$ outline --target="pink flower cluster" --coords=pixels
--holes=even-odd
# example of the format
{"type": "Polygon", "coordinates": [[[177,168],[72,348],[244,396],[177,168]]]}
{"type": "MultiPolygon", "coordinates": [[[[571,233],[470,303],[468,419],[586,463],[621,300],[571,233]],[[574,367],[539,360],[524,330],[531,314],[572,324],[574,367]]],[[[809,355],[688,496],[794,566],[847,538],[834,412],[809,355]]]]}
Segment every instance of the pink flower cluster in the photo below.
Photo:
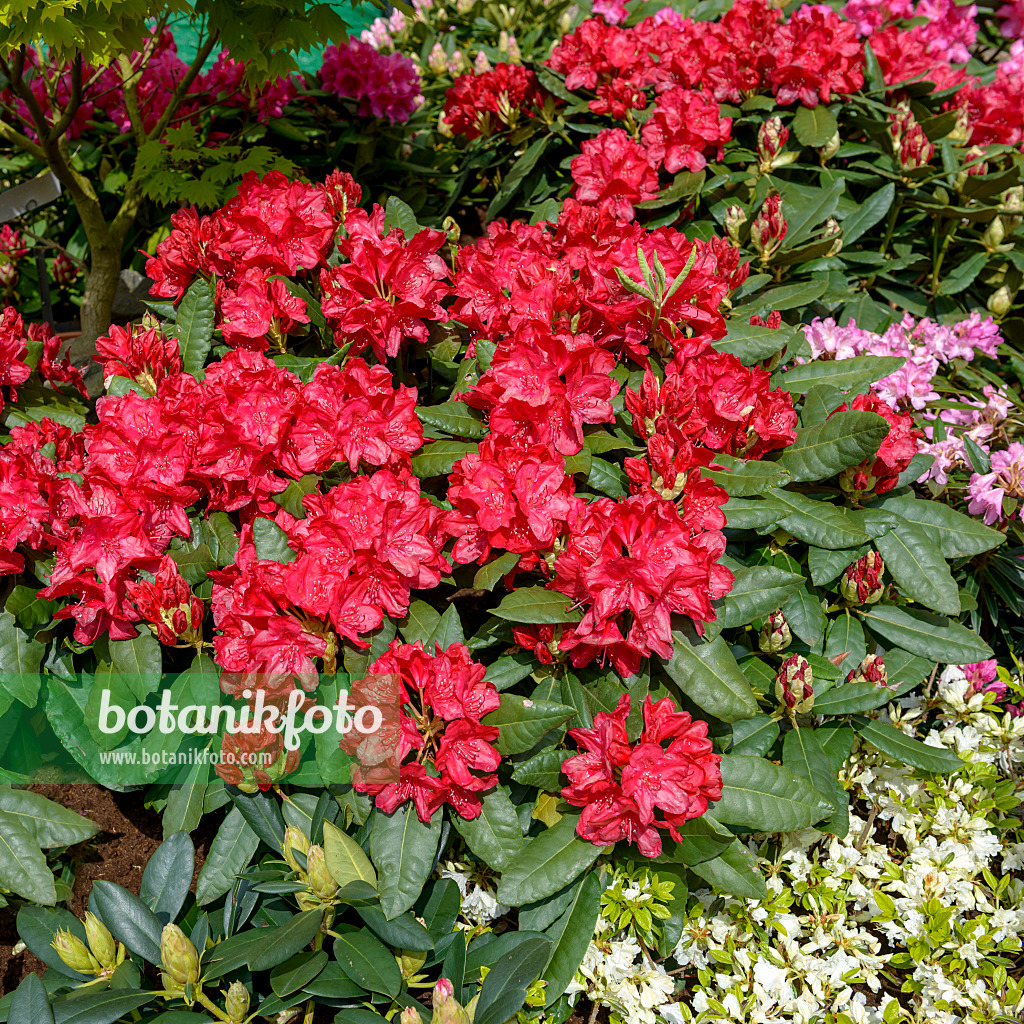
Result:
{"type": "MultiPolygon", "coordinates": [[[[1003,521],[1007,514],[1004,510],[1004,498],[1024,499],[1024,443],[1013,442],[1004,450],[993,452],[989,455],[990,471],[983,474],[973,473],[968,484],[968,509],[973,515],[982,515],[987,526],[1003,521]]],[[[1019,517],[1024,521],[1024,505],[1019,505],[1019,517]]]]}
{"type": "Polygon", "coordinates": [[[958,5],[952,0],[887,0],[849,0],[842,12],[845,18],[853,22],[860,36],[870,36],[877,31],[897,22],[924,19],[913,27],[902,31],[913,37],[914,43],[928,53],[952,62],[965,62],[970,58],[969,49],[974,45],[978,30],[975,18],[978,8],[974,5],[958,5]]]}
{"type": "Polygon", "coordinates": [[[859,355],[902,356],[907,360],[905,366],[875,384],[873,389],[893,410],[910,408],[920,411],[939,397],[933,386],[933,381],[941,366],[956,358],[971,361],[977,353],[994,358],[1002,339],[998,327],[990,316],[983,318],[976,312],[955,324],[944,325],[927,318],[916,321],[909,313],[881,335],[858,327],[854,319],[841,326],[832,319],[816,318],[803,330],[813,358],[849,359],[859,355]]]}
{"type": "Polygon", "coordinates": [[[393,123],[407,121],[422,102],[420,78],[415,64],[410,58],[396,53],[383,54],[369,43],[350,37],[344,44],[328,46],[324,51],[320,76],[324,89],[338,96],[357,100],[359,116],[372,116],[389,120],[393,123]]]}

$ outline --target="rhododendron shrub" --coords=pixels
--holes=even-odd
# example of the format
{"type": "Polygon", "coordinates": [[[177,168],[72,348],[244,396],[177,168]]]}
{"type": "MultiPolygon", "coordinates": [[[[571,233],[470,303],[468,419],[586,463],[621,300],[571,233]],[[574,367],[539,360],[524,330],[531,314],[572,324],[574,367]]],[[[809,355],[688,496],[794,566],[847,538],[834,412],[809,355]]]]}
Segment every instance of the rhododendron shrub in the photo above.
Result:
{"type": "MultiPolygon", "coordinates": [[[[503,906],[552,906],[566,885],[594,888],[582,875],[620,850],[728,878],[749,859],[737,835],[809,828],[845,835],[848,805],[829,768],[836,747],[862,740],[925,764],[930,748],[860,715],[924,680],[938,662],[983,662],[991,649],[962,623],[961,580],[1002,535],[925,496],[918,458],[922,413],[887,384],[901,361],[860,338],[855,360],[836,358],[844,328],[816,321],[802,334],[775,310],[733,315],[752,268],[727,238],[641,224],[619,196],[568,198],[554,219],[494,221],[470,244],[421,224],[401,200],[369,204],[351,175],[337,171],[320,183],[249,175],[231,201],[209,215],[182,208],[150,261],[153,309],[140,323],[109,329],[96,346],[105,392],[85,414],[74,374],[45,335],[8,308],[0,321],[5,442],[0,449],[0,574],[7,582],[0,638],[14,660],[0,679],[0,708],[37,737],[10,749],[2,767],[31,779],[30,742],[53,745],[46,764],[86,773],[104,785],[153,785],[174,795],[200,785],[231,803],[312,887],[298,906],[337,913],[336,890],[393,918],[414,909],[446,835],[495,870],[503,906]],[[150,734],[130,725],[169,702],[194,714],[219,707],[206,731],[150,734]],[[312,795],[327,854],[278,829],[279,793],[298,808],[312,795]],[[349,707],[381,713],[368,732],[331,727],[325,712],[349,707]],[[197,746],[218,756],[170,766],[152,751],[187,754],[197,746]],[[296,735],[273,727],[280,717],[310,724],[296,735]]],[[[986,361],[999,339],[982,320],[959,328],[916,322],[899,337],[955,364],[986,361]]],[[[177,794],[163,804],[167,830],[190,820],[177,794]]]]}

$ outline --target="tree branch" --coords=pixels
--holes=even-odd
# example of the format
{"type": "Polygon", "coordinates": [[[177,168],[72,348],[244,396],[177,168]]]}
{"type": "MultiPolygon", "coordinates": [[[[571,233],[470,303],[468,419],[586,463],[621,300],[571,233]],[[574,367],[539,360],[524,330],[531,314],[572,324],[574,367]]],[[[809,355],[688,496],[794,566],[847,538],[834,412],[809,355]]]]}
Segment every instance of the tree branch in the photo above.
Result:
{"type": "Polygon", "coordinates": [[[48,134],[48,141],[55,141],[61,138],[73,121],[81,105],[83,97],[83,88],[82,84],[83,64],[81,54],[73,61],[71,71],[71,89],[67,105],[60,117],[51,128],[48,134]]]}
{"type": "Polygon", "coordinates": [[[184,75],[175,88],[172,96],[155,127],[147,136],[148,140],[158,139],[162,136],[187,95],[189,89],[199,75],[203,65],[215,46],[219,35],[218,30],[213,30],[208,38],[198,51],[193,61],[184,75]]]}
{"type": "Polygon", "coordinates": [[[139,108],[138,102],[137,87],[143,65],[136,69],[132,67],[130,59],[122,54],[117,57],[119,71],[122,83],[123,96],[131,127],[137,146],[141,147],[146,140],[144,125],[139,108]]]}

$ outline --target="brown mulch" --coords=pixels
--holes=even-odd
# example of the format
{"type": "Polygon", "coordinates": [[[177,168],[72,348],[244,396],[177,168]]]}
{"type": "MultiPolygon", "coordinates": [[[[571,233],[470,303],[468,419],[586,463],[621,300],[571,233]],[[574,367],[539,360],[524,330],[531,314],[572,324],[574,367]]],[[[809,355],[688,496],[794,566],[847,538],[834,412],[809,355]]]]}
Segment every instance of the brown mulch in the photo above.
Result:
{"type": "MultiPolygon", "coordinates": [[[[79,918],[85,915],[93,880],[101,879],[113,881],[138,895],[143,869],[162,838],[160,814],[144,806],[145,790],[117,793],[97,786],[64,784],[32,786],[33,791],[68,808],[77,811],[97,824],[102,830],[92,839],[73,848],[68,853],[75,875],[72,900],[67,908],[79,918]]],[[[13,990],[28,973],[43,973],[47,967],[27,950],[13,955],[13,947],[18,942],[15,911],[11,908],[0,909],[0,996],[13,990]]],[[[197,876],[222,815],[207,815],[192,837],[196,847],[196,870],[192,882],[193,893],[197,876]]]]}

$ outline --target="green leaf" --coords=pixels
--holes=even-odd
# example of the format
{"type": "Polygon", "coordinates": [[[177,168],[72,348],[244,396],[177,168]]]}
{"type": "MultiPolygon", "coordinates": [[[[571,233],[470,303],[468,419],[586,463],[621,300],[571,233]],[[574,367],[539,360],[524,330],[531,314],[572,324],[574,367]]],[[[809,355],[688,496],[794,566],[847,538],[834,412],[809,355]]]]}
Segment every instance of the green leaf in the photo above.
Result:
{"type": "MultiPolygon", "coordinates": [[[[736,459],[731,467],[720,471],[704,470],[703,474],[725,490],[730,497],[745,497],[760,494],[774,487],[780,487],[789,482],[790,476],[788,469],[772,462],[736,459]]],[[[729,458],[717,455],[715,461],[723,465],[729,458]]]]}
{"type": "Polygon", "coordinates": [[[714,818],[726,825],[741,826],[758,831],[773,832],[795,831],[813,825],[831,812],[831,807],[814,788],[788,770],[764,759],[738,755],[723,755],[721,765],[723,784],[723,796],[713,807],[714,818]]]}
{"type": "Polygon", "coordinates": [[[719,856],[691,865],[689,869],[711,885],[716,891],[741,898],[760,900],[767,900],[768,894],[766,884],[755,859],[739,840],[735,840],[719,856]]]}
{"type": "Polygon", "coordinates": [[[456,813],[451,815],[452,823],[465,840],[471,851],[490,867],[500,871],[505,869],[521,855],[523,846],[522,832],[516,810],[504,789],[499,786],[482,795],[482,811],[475,819],[465,819],[456,813]]]}
{"type": "Polygon", "coordinates": [[[681,633],[673,633],[673,653],[671,659],[663,662],[666,672],[687,696],[705,712],[725,722],[732,722],[751,717],[757,713],[757,699],[726,643],[720,636],[709,643],[691,644],[681,633]]]}
{"type": "Polygon", "coordinates": [[[815,647],[823,636],[826,626],[826,618],[821,594],[809,587],[805,580],[804,585],[794,594],[787,601],[781,608],[793,633],[810,646],[815,647]]]}
{"type": "Polygon", "coordinates": [[[804,394],[814,386],[826,385],[844,390],[857,389],[878,381],[902,368],[906,361],[904,357],[857,356],[846,360],[819,360],[793,367],[785,372],[774,374],[771,384],[796,394],[804,394]]]}
{"type": "Polygon", "coordinates": [[[558,1000],[574,977],[593,938],[600,909],[600,898],[604,887],[597,871],[591,871],[586,874],[564,912],[546,931],[553,943],[541,976],[548,982],[545,990],[547,1006],[558,1000]]]}
{"type": "Polygon", "coordinates": [[[77,982],[91,980],[91,976],[78,973],[64,963],[50,943],[58,930],[67,930],[84,942],[86,935],[82,921],[65,909],[26,904],[18,911],[16,921],[18,936],[38,959],[52,969],[55,975],[62,975],[77,982]]]}
{"type": "Polygon", "coordinates": [[[484,217],[485,222],[492,220],[510,201],[523,180],[533,169],[544,152],[551,138],[549,134],[536,138],[508,170],[505,174],[498,189],[489,204],[484,217]]]}
{"type": "Polygon", "coordinates": [[[410,911],[389,921],[379,907],[371,905],[354,908],[364,922],[384,943],[395,948],[416,952],[427,952],[434,948],[435,942],[428,930],[416,918],[410,911]]]}
{"type": "Polygon", "coordinates": [[[858,619],[847,610],[845,610],[830,622],[823,655],[828,659],[841,655],[845,656],[840,666],[840,673],[848,671],[860,664],[867,650],[863,627],[858,619]]]}
{"type": "Polygon", "coordinates": [[[898,586],[901,594],[941,614],[958,615],[960,608],[959,592],[945,559],[926,530],[902,519],[895,528],[874,541],[888,571],[898,586]]]}
{"type": "Polygon", "coordinates": [[[413,601],[410,606],[406,617],[406,621],[401,630],[403,638],[407,643],[420,643],[425,645],[428,638],[434,631],[440,621],[440,614],[430,605],[424,601],[413,601]]]}
{"type": "Polygon", "coordinates": [[[246,869],[259,844],[259,838],[249,825],[237,807],[232,807],[217,831],[199,875],[196,888],[196,901],[201,907],[227,892],[233,886],[237,876],[246,869]]]}
{"type": "Polygon", "coordinates": [[[468,406],[460,402],[450,401],[441,405],[432,407],[417,407],[417,415],[423,424],[442,431],[454,437],[481,439],[487,435],[487,427],[482,421],[472,415],[468,406]]]}
{"type": "Polygon", "coordinates": [[[85,992],[55,1003],[53,1017],[55,1024],[110,1024],[153,999],[153,993],[149,991],[124,991],[111,988],[106,991],[96,992],[85,992]]]}
{"type": "Polygon", "coordinates": [[[575,707],[548,700],[530,699],[517,695],[501,693],[501,707],[484,717],[482,724],[499,729],[499,736],[494,745],[500,754],[514,754],[526,751],[533,747],[542,736],[566,722],[576,714],[575,707]]]}
{"type": "Polygon", "coordinates": [[[389,920],[405,912],[416,902],[431,871],[440,836],[443,814],[435,813],[430,823],[422,823],[413,804],[407,801],[388,816],[379,810],[375,811],[370,832],[370,855],[377,872],[381,907],[389,920]]]}
{"type": "Polygon", "coordinates": [[[957,753],[945,747],[929,745],[907,736],[888,723],[858,717],[853,719],[853,725],[862,738],[899,763],[913,766],[922,770],[940,773],[948,773],[963,767],[965,762],[957,753]]]}
{"type": "Polygon", "coordinates": [[[353,882],[365,882],[376,889],[378,884],[377,875],[370,861],[359,844],[331,822],[323,820],[323,843],[326,865],[335,882],[342,888],[353,882]]]}
{"type": "Polygon", "coordinates": [[[794,491],[772,490],[769,495],[772,500],[789,508],[791,512],[779,521],[779,525],[794,536],[813,546],[830,549],[838,549],[854,547],[869,540],[867,533],[843,508],[830,503],[814,500],[794,491]]]}
{"type": "Polygon", "coordinates": [[[541,971],[548,957],[551,943],[548,938],[539,936],[522,940],[507,954],[499,959],[491,968],[481,987],[474,1017],[474,1024],[501,1024],[513,1017],[524,1004],[529,986],[541,971]]]}
{"type": "Polygon", "coordinates": [[[537,787],[550,792],[558,792],[561,788],[561,765],[570,756],[568,751],[556,749],[543,751],[517,765],[512,774],[514,780],[523,784],[537,787]]]}
{"type": "Polygon", "coordinates": [[[433,630],[424,643],[424,649],[429,652],[433,652],[438,644],[444,652],[454,644],[463,644],[465,639],[456,605],[451,603],[439,619],[433,630]]]}
{"type": "Polygon", "coordinates": [[[765,756],[779,735],[780,728],[776,719],[764,714],[759,714],[753,717],[733,723],[732,730],[732,744],[727,748],[729,753],[760,757],[765,756]]]}
{"type": "Polygon", "coordinates": [[[188,287],[178,307],[174,331],[185,372],[195,376],[201,371],[211,350],[214,332],[215,312],[215,287],[211,280],[199,277],[188,287]]]}
{"type": "Polygon", "coordinates": [[[28,831],[40,848],[66,847],[89,839],[100,831],[99,826],[76,812],[29,790],[0,786],[0,810],[16,818],[28,831]]]}
{"type": "Polygon", "coordinates": [[[285,997],[301,990],[323,970],[329,959],[324,951],[312,952],[307,951],[297,953],[273,969],[270,975],[270,987],[276,996],[285,997]]]}
{"type": "Polygon", "coordinates": [[[794,443],[783,452],[776,464],[787,470],[795,482],[822,481],[849,467],[854,466],[875,455],[879,446],[888,434],[889,427],[884,418],[872,412],[854,411],[840,411],[824,422],[799,429],[794,443]]]}
{"type": "Polygon", "coordinates": [[[820,830],[844,839],[849,829],[849,798],[839,782],[826,754],[818,740],[815,730],[803,727],[788,730],[783,742],[783,764],[796,775],[806,781],[831,803],[834,812],[830,820],[821,824],[820,830]]]}
{"type": "Polygon", "coordinates": [[[13,995],[7,1017],[7,1024],[54,1024],[54,1016],[49,1004],[46,990],[39,976],[30,972],[21,982],[13,995]]]}
{"type": "Polygon", "coordinates": [[[240,792],[230,792],[232,800],[247,822],[260,839],[275,851],[280,849],[285,837],[285,825],[278,801],[265,792],[249,794],[240,792]]]}
{"type": "Polygon", "coordinates": [[[953,295],[962,292],[972,284],[986,265],[990,257],[986,251],[974,254],[955,265],[953,270],[939,283],[938,294],[953,295]]]}
{"type": "Polygon", "coordinates": [[[782,606],[803,584],[803,576],[766,565],[744,567],[736,571],[733,588],[719,605],[716,622],[722,629],[748,624],[755,618],[769,614],[782,606]]]}
{"type": "Polygon", "coordinates": [[[736,356],[744,366],[752,366],[774,355],[787,345],[794,335],[794,329],[786,325],[776,329],[753,325],[743,321],[731,319],[726,322],[728,332],[725,338],[712,342],[712,347],[718,351],[736,356]]]}
{"type": "Polygon", "coordinates": [[[933,541],[945,558],[970,557],[994,549],[1006,541],[1005,535],[984,525],[979,519],[956,511],[941,501],[920,499],[907,495],[886,497],[881,503],[881,508],[896,514],[906,521],[921,528],[933,541]]]}
{"type": "Polygon", "coordinates": [[[474,589],[486,590],[491,591],[501,578],[513,570],[519,562],[521,555],[511,552],[506,552],[479,567],[474,577],[473,584],[474,589]]]}
{"type": "Polygon", "coordinates": [[[247,957],[246,962],[252,971],[270,970],[287,960],[310,944],[319,930],[322,915],[320,910],[314,909],[295,914],[282,924],[265,930],[258,937],[256,943],[247,957]]]}
{"type": "Polygon", "coordinates": [[[857,613],[872,631],[892,643],[915,655],[945,664],[969,664],[993,658],[993,653],[977,634],[955,621],[928,613],[892,606],[858,607],[857,613]]]}
{"type": "Polygon", "coordinates": [[[734,842],[734,835],[721,825],[711,813],[707,813],[700,817],[687,821],[676,828],[680,836],[680,841],[673,841],[666,838],[663,842],[663,853],[655,859],[656,863],[682,863],[690,866],[717,857],[734,842]]]}
{"type": "Polygon", "coordinates": [[[859,713],[882,706],[896,697],[895,688],[887,686],[882,686],[866,681],[841,683],[830,688],[814,701],[814,713],[832,717],[836,716],[859,713]]]}
{"type": "Polygon", "coordinates": [[[873,192],[850,213],[842,222],[842,236],[844,246],[850,246],[885,216],[891,208],[895,195],[895,184],[890,182],[873,192]]]}
{"type": "Polygon", "coordinates": [[[478,450],[478,445],[474,443],[442,439],[438,439],[427,444],[421,453],[413,457],[411,461],[413,473],[421,479],[448,475],[456,463],[465,456],[478,450]]]}
{"type": "Polygon", "coordinates": [[[802,145],[818,148],[825,146],[838,131],[838,124],[835,117],[826,105],[820,104],[813,107],[800,106],[793,118],[792,126],[797,139],[802,145]]]}
{"type": "Polygon", "coordinates": [[[127,949],[153,964],[160,964],[160,943],[163,924],[150,907],[137,897],[120,886],[105,880],[96,880],[93,884],[90,897],[90,906],[111,932],[113,936],[124,944],[127,949]]]}
{"type": "Polygon", "coordinates": [[[519,650],[498,658],[489,666],[485,675],[485,679],[501,691],[530,676],[535,666],[534,654],[529,651],[519,650]]]}
{"type": "Polygon", "coordinates": [[[179,775],[167,796],[167,801],[162,818],[163,831],[166,838],[177,832],[189,832],[197,828],[202,818],[210,775],[210,763],[204,758],[200,756],[195,759],[194,763],[183,766],[179,775]]]}
{"type": "Polygon", "coordinates": [[[764,531],[775,527],[780,519],[789,514],[789,510],[780,504],[758,499],[750,500],[732,498],[721,508],[726,516],[726,525],[727,529],[764,531]]]}
{"type": "Polygon", "coordinates": [[[274,561],[283,564],[289,564],[297,558],[297,552],[288,545],[288,534],[272,520],[266,518],[258,517],[253,520],[253,539],[258,559],[274,561]]]}
{"type": "Polygon", "coordinates": [[[397,996],[402,986],[402,977],[394,956],[367,928],[343,933],[334,940],[334,956],[346,975],[363,989],[372,992],[378,992],[393,998],[397,996]]]}
{"type": "Polygon", "coordinates": [[[845,190],[845,180],[840,175],[826,188],[800,186],[790,181],[782,185],[783,204],[782,209],[789,226],[783,247],[783,253],[793,252],[814,235],[815,231],[829,218],[837,213],[840,200],[845,190]]]}
{"type": "Polygon", "coordinates": [[[0,613],[0,692],[5,691],[29,708],[34,707],[38,698],[41,677],[40,666],[46,650],[45,646],[32,638],[16,624],[14,616],[7,610],[0,613]]]}
{"type": "Polygon", "coordinates": [[[56,904],[57,896],[53,876],[38,843],[19,818],[5,811],[0,810],[0,886],[32,902],[47,905],[56,904]]]}
{"type": "Polygon", "coordinates": [[[179,831],[167,837],[153,853],[147,863],[141,879],[139,897],[165,924],[175,921],[188,894],[195,866],[195,849],[187,832],[179,831]]]}
{"type": "Polygon", "coordinates": [[[538,901],[556,892],[588,868],[605,848],[579,839],[576,833],[576,826],[581,812],[575,808],[565,812],[555,825],[542,832],[527,843],[522,855],[502,874],[497,894],[498,900],[508,906],[517,906],[538,901]]]}
{"type": "Polygon", "coordinates": [[[407,241],[423,229],[416,219],[415,213],[405,202],[396,196],[388,196],[385,209],[384,232],[386,236],[392,228],[397,228],[403,232],[407,241]]]}
{"type": "Polygon", "coordinates": [[[497,607],[491,611],[492,615],[515,623],[536,624],[556,624],[581,621],[582,615],[579,610],[571,607],[571,599],[560,593],[537,586],[520,588],[505,597],[497,607]]]}

